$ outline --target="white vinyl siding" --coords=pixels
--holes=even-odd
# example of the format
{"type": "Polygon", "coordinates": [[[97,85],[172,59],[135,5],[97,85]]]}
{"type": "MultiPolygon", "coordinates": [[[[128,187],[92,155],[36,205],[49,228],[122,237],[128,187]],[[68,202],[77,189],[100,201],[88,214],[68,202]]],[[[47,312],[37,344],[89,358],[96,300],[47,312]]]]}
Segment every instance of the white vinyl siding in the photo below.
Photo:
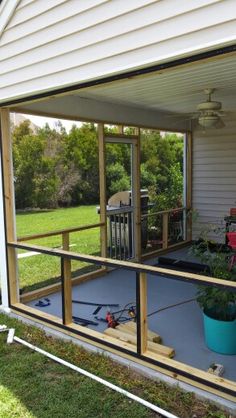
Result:
{"type": "Polygon", "coordinates": [[[131,69],[162,62],[172,58],[208,49],[218,45],[231,44],[236,37],[235,20],[235,2],[231,0],[192,0],[180,2],[179,0],[84,0],[80,1],[76,0],[21,0],[12,18],[0,39],[0,100],[40,91],[44,91],[59,87],[93,79],[131,69]]]}
{"type": "MultiPolygon", "coordinates": [[[[198,213],[197,218],[193,223],[193,238],[197,239],[200,233],[208,228],[211,224],[213,229],[215,225],[224,228],[224,216],[229,215],[230,207],[236,207],[236,121],[226,121],[226,126],[222,129],[206,131],[204,134],[199,131],[195,131],[193,139],[193,207],[198,213]]],[[[211,238],[220,241],[224,239],[223,235],[211,233],[211,238]]]]}

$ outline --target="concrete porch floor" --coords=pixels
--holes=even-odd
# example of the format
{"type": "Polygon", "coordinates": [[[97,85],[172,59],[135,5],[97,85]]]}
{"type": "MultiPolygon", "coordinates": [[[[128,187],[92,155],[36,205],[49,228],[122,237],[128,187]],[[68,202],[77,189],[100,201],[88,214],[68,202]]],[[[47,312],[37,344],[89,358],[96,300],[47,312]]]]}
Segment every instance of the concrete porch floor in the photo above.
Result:
{"type": "MultiPolygon", "coordinates": [[[[170,308],[149,317],[148,322],[148,327],[162,336],[164,346],[174,347],[176,354],[174,359],[206,371],[211,363],[219,363],[225,366],[225,371],[223,377],[231,380],[236,381],[236,356],[217,354],[207,348],[204,341],[202,314],[197,302],[194,301],[175,307],[170,308]]],[[[122,309],[129,302],[135,303],[135,273],[120,269],[112,272],[102,277],[97,278],[73,287],[73,299],[78,300],[100,303],[117,303],[121,306],[112,310],[122,309]]],[[[148,275],[148,313],[195,297],[196,293],[196,286],[176,280],[148,275]]],[[[34,306],[37,301],[31,301],[28,305],[50,314],[57,316],[61,318],[62,314],[61,292],[58,292],[49,296],[51,302],[50,306],[42,308],[34,306]]],[[[73,303],[73,315],[96,321],[93,314],[96,306],[81,305],[73,303]]],[[[173,257],[176,259],[184,259],[187,253],[187,249],[183,249],[168,254],[168,257],[173,257]]],[[[94,329],[102,333],[106,328],[105,322],[98,322],[98,326],[89,326],[94,329]]],[[[104,318],[107,310],[104,306],[97,315],[104,318]]],[[[149,263],[151,264],[157,264],[157,258],[149,263]]]]}

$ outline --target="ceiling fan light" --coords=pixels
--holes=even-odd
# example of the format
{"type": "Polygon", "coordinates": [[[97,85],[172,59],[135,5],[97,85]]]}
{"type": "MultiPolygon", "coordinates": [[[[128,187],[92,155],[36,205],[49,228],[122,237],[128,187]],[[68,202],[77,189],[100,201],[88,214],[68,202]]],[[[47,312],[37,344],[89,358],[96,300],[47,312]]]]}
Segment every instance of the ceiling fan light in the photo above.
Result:
{"type": "Polygon", "coordinates": [[[220,118],[216,115],[201,115],[198,120],[199,124],[203,127],[205,128],[209,128],[214,127],[217,123],[219,119],[220,118]]]}

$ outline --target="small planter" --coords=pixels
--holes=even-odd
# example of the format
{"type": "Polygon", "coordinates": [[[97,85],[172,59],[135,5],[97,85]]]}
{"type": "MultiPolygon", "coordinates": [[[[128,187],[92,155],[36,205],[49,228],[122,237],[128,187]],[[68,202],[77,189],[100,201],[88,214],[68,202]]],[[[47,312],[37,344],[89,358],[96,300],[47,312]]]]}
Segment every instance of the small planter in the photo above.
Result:
{"type": "Polygon", "coordinates": [[[232,321],[223,321],[214,319],[203,313],[204,321],[204,325],[205,341],[208,348],[218,353],[232,355],[236,354],[236,319],[232,321]]]}

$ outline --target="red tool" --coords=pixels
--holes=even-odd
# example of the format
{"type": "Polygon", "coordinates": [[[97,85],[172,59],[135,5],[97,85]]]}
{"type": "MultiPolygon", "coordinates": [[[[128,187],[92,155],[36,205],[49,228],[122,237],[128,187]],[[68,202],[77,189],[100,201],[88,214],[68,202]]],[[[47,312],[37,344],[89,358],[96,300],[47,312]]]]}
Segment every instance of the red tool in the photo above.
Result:
{"type": "Polygon", "coordinates": [[[113,328],[114,328],[119,324],[112,313],[108,311],[106,315],[106,318],[105,318],[108,324],[108,327],[113,328]]]}

